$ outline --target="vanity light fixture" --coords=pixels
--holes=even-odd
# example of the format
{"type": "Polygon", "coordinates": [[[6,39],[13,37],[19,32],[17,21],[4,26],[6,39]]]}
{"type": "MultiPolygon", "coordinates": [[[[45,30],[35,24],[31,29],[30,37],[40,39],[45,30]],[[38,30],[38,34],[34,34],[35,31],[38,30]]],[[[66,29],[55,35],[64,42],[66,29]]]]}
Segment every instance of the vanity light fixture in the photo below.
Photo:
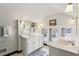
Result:
{"type": "Polygon", "coordinates": [[[68,3],[65,10],[66,13],[72,13],[73,11],[73,4],[72,3],[68,3]]]}
{"type": "Polygon", "coordinates": [[[42,23],[38,23],[38,27],[41,28],[44,26],[42,23]]]}

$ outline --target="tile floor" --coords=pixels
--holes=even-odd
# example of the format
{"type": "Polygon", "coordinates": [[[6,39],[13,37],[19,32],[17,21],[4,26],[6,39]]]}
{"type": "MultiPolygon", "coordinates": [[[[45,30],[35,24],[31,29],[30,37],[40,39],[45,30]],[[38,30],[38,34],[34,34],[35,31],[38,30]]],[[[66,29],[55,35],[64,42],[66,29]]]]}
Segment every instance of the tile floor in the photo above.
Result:
{"type": "MultiPolygon", "coordinates": [[[[42,46],[44,47],[40,49],[43,50],[47,52],[48,54],[49,52],[49,47],[47,46],[42,46]]],[[[9,56],[25,56],[21,53],[23,52],[19,53],[15,53],[9,56]]]]}
{"type": "Polygon", "coordinates": [[[23,56],[23,54],[21,53],[15,53],[11,55],[9,56],[23,56]]]}

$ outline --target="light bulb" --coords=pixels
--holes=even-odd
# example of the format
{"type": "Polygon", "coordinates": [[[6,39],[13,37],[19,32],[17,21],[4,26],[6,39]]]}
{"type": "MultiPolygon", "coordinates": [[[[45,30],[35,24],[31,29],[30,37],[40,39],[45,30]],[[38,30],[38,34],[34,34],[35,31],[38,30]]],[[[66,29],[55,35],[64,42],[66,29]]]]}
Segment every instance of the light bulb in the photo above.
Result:
{"type": "Polygon", "coordinates": [[[75,20],[70,20],[71,23],[75,22],[73,21],[75,20]]]}

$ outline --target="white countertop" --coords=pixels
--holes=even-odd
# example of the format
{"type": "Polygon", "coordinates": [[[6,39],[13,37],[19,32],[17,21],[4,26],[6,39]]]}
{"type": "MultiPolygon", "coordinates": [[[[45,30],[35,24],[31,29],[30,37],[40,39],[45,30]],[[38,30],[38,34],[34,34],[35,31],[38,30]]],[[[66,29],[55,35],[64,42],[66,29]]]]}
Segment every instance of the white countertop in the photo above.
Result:
{"type": "Polygon", "coordinates": [[[79,47],[75,46],[76,45],[72,46],[68,45],[59,43],[50,42],[46,44],[50,46],[50,47],[54,47],[60,49],[71,52],[77,54],[79,54],[78,49],[79,51],[79,47]]]}
{"type": "Polygon", "coordinates": [[[32,34],[28,33],[22,33],[24,34],[20,35],[20,37],[25,38],[37,37],[41,37],[41,35],[36,33],[30,33],[32,34]]]}

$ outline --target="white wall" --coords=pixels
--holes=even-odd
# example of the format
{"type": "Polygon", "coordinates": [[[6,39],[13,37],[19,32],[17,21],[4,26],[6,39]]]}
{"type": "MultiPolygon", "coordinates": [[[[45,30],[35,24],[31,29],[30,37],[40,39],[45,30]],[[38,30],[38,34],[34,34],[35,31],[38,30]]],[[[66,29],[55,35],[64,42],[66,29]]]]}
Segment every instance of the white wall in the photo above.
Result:
{"type": "Polygon", "coordinates": [[[7,33],[11,33],[9,36],[5,37],[0,37],[0,49],[2,49],[6,48],[6,52],[2,53],[0,53],[0,55],[4,55],[12,52],[17,50],[17,28],[16,23],[17,25],[16,21],[12,20],[10,20],[6,21],[8,20],[3,21],[5,20],[0,20],[0,27],[2,25],[6,27],[7,25],[10,29],[11,27],[11,30],[9,29],[8,28],[9,32],[7,33]]]}

